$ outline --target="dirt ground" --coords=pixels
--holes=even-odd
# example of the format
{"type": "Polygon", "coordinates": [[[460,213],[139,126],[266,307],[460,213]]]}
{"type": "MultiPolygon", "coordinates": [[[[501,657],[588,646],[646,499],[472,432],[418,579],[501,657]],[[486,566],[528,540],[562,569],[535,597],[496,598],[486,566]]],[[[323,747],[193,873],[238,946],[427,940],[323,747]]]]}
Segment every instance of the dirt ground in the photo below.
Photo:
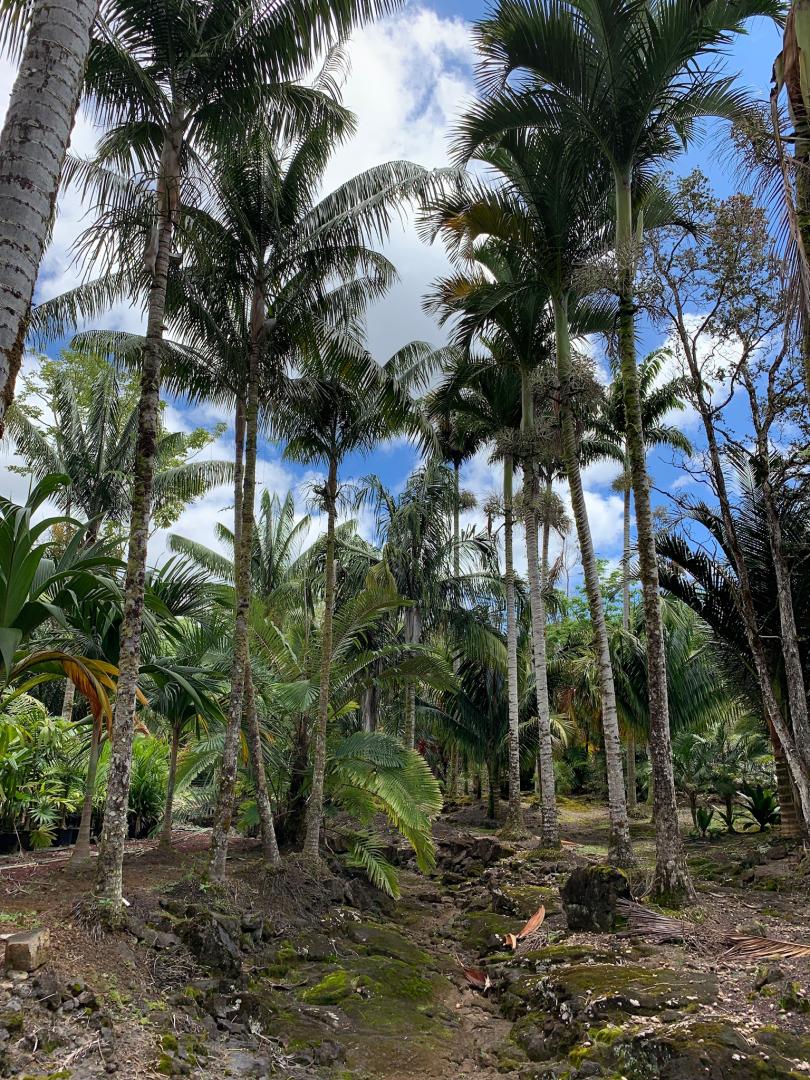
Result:
{"type": "MultiPolygon", "coordinates": [[[[736,933],[809,944],[810,871],[803,851],[788,850],[775,834],[750,833],[685,844],[699,902],[682,913],[696,928],[688,944],[654,944],[613,934],[568,931],[558,889],[573,868],[601,864],[608,850],[605,809],[581,800],[561,801],[562,852],[538,852],[532,799],[526,800],[526,839],[503,841],[476,803],[445,814],[436,824],[439,861],[432,876],[420,875],[400,851],[402,896],[396,905],[358,881],[331,877],[311,887],[292,862],[281,877],[265,875],[255,843],[241,840],[232,845],[227,889],[219,892],[202,886],[206,833],[177,833],[175,850],[167,855],[148,842],[132,843],[125,863],[125,888],[135,933],[102,933],[85,915],[95,867],[72,871],[62,851],[0,859],[0,933],[45,926],[51,934],[51,963],[63,1004],[46,1011],[33,975],[26,994],[6,980],[0,986],[0,1031],[14,997],[22,993],[22,1025],[14,1017],[8,1040],[0,1043],[0,1075],[46,1078],[197,1076],[269,1076],[407,1080],[611,1076],[639,1080],[649,1077],[798,1077],[810,1074],[810,959],[755,961],[724,955],[718,939],[736,933]],[[240,943],[239,969],[223,975],[178,937],[210,907],[240,943]],[[540,900],[548,913],[540,930],[511,953],[503,938],[518,931],[540,900]],[[490,977],[486,992],[469,984],[464,967],[490,977]],[[167,947],[154,945],[156,931],[167,936],[167,947]]],[[[651,875],[655,839],[648,820],[632,823],[638,866],[627,873],[632,894],[643,901],[651,875]]]]}

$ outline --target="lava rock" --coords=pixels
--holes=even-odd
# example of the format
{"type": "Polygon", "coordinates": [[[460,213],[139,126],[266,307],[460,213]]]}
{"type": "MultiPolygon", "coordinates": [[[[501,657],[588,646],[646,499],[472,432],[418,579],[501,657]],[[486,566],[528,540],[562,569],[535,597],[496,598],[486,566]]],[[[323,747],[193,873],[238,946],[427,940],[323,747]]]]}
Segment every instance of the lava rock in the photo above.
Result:
{"type": "Polygon", "coordinates": [[[178,932],[191,953],[207,968],[230,975],[239,975],[242,967],[242,955],[237,943],[239,932],[239,921],[219,913],[204,910],[178,924],[178,932]]]}
{"type": "Polygon", "coordinates": [[[618,924],[617,900],[632,898],[627,878],[623,872],[613,867],[600,865],[583,867],[574,870],[560,890],[568,927],[575,931],[613,932],[618,924]]]}

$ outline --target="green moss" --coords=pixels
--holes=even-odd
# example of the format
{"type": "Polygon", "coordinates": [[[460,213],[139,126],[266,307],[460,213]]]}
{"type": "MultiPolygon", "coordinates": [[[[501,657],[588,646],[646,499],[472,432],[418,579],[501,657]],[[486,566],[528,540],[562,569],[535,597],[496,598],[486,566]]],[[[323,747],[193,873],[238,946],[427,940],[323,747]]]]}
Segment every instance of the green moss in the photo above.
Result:
{"type": "Polygon", "coordinates": [[[301,994],[301,999],[307,1003],[325,1005],[336,1004],[348,996],[354,993],[367,984],[358,977],[346,971],[336,971],[326,976],[316,985],[306,989],[301,994]]]}
{"type": "Polygon", "coordinates": [[[589,946],[567,945],[549,945],[542,948],[528,951],[522,954],[524,959],[540,966],[547,967],[573,963],[586,960],[608,960],[612,954],[589,946]]]}
{"type": "Polygon", "coordinates": [[[0,1013],[0,1027],[4,1027],[10,1032],[18,1032],[22,1030],[23,1026],[23,1016],[22,1012],[5,1011],[0,1013]]]}
{"type": "Polygon", "coordinates": [[[428,967],[433,963],[432,957],[412,943],[401,934],[392,928],[370,923],[362,923],[350,926],[349,935],[352,940],[370,954],[393,958],[413,966],[428,967]]]}
{"type": "Polygon", "coordinates": [[[467,913],[462,923],[461,941],[465,948],[481,953],[491,950],[494,945],[494,938],[502,938],[509,933],[517,934],[523,926],[523,920],[488,912],[467,913]]]}
{"type": "Polygon", "coordinates": [[[619,1038],[625,1034],[625,1028],[616,1025],[606,1024],[605,1026],[594,1030],[590,1032],[591,1036],[595,1042],[605,1045],[611,1045],[619,1038]]]}
{"type": "Polygon", "coordinates": [[[171,1033],[166,1033],[161,1036],[161,1048],[165,1051],[175,1053],[179,1050],[179,1045],[177,1037],[171,1033]]]}
{"type": "Polygon", "coordinates": [[[541,886],[527,885],[523,886],[503,885],[501,891],[510,903],[515,916],[528,920],[541,906],[545,907],[546,913],[550,915],[560,913],[562,908],[558,890],[548,886],[541,886]]]}
{"type": "Polygon", "coordinates": [[[159,1059],[157,1067],[157,1071],[161,1074],[171,1076],[174,1072],[174,1061],[172,1057],[166,1054],[162,1054],[159,1059]]]}

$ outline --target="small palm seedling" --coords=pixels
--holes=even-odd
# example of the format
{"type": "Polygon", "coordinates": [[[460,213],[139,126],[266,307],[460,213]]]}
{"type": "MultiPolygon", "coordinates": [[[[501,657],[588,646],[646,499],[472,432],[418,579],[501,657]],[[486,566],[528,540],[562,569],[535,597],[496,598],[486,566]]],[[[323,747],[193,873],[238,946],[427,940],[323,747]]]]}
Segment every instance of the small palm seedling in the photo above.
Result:
{"type": "Polygon", "coordinates": [[[777,825],[781,820],[779,802],[776,792],[771,789],[764,788],[762,784],[746,784],[739,794],[739,798],[743,807],[751,817],[752,821],[746,824],[745,828],[752,831],[757,825],[760,832],[765,831],[766,827],[777,825]]]}

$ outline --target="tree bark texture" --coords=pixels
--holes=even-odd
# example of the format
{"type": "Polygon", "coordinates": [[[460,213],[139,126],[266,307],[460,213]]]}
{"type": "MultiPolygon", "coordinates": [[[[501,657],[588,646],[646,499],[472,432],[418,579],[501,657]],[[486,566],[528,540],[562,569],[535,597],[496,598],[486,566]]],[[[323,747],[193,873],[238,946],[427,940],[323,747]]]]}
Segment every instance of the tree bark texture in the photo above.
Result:
{"type": "Polygon", "coordinates": [[[13,89],[0,138],[0,437],[3,433],[5,413],[13,398],[16,379],[22,359],[25,337],[36,281],[54,213],[60,179],[79,102],[93,24],[98,8],[98,0],[36,0],[33,7],[21,64],[13,89]]]}
{"type": "MultiPolygon", "coordinates": [[[[249,670],[249,614],[251,595],[251,573],[258,429],[259,364],[263,343],[265,308],[262,284],[256,283],[251,308],[251,343],[248,367],[247,398],[245,409],[245,457],[242,492],[235,505],[241,512],[235,538],[235,608],[230,698],[219,784],[219,796],[213,825],[208,870],[209,880],[224,881],[229,836],[233,816],[235,791],[238,772],[238,755],[245,695],[245,685],[249,670]]],[[[242,432],[236,431],[237,443],[242,432]]]]}
{"type": "Polygon", "coordinates": [[[172,727],[169,765],[164,814],[160,840],[160,846],[165,849],[171,848],[173,810],[181,729],[180,725],[175,722],[172,727]]]}

